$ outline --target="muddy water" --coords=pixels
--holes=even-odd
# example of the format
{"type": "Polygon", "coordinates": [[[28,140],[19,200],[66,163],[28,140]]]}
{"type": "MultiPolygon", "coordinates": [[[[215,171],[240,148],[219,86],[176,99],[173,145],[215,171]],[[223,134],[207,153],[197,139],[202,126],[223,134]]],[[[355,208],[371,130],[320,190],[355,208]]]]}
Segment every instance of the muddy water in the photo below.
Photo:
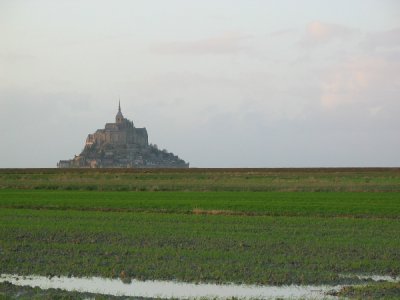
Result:
{"type": "Polygon", "coordinates": [[[118,279],[109,279],[97,277],[88,278],[64,277],[56,277],[50,278],[42,276],[21,276],[9,274],[2,274],[0,277],[0,282],[8,281],[16,285],[38,287],[44,289],[53,288],[57,288],[69,291],[77,291],[122,296],[135,296],[139,297],[192,299],[199,298],[214,298],[225,299],[235,297],[243,299],[248,299],[252,298],[263,299],[288,298],[293,299],[299,298],[314,299],[336,299],[333,297],[324,296],[326,292],[332,290],[338,290],[341,286],[272,286],[240,285],[226,284],[222,285],[210,284],[197,284],[168,281],[142,281],[134,280],[129,284],[125,284],[118,279]]]}

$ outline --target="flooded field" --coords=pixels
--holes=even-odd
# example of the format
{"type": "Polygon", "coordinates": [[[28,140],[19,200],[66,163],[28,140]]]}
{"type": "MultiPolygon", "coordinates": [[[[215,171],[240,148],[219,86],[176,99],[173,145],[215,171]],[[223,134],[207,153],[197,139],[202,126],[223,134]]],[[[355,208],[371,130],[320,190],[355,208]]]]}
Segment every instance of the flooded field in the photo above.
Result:
{"type": "Polygon", "coordinates": [[[353,275],[349,274],[347,275],[341,274],[340,276],[343,278],[356,278],[362,280],[366,280],[366,281],[370,280],[376,282],[381,282],[379,281],[386,282],[400,282],[400,276],[395,277],[397,276],[381,275],[353,275]]]}
{"type": "MultiPolygon", "coordinates": [[[[110,279],[99,277],[88,277],[84,278],[59,276],[61,277],[29,276],[21,276],[13,274],[1,274],[0,278],[0,282],[9,282],[15,285],[22,286],[38,287],[42,289],[58,289],[107,295],[155,298],[196,299],[200,298],[213,299],[229,299],[233,298],[248,299],[326,299],[337,299],[329,294],[337,292],[347,285],[303,285],[271,286],[251,285],[188,283],[173,281],[163,281],[155,280],[143,281],[134,279],[127,283],[125,283],[119,279],[110,279]]],[[[387,282],[400,282],[400,277],[396,277],[377,275],[343,275],[343,277],[353,278],[355,277],[361,280],[387,282]]]]}
{"type": "Polygon", "coordinates": [[[217,299],[229,299],[233,297],[243,299],[274,299],[278,298],[303,299],[323,299],[334,298],[325,294],[329,291],[339,290],[342,286],[299,286],[295,285],[285,286],[236,285],[232,284],[198,284],[169,281],[147,281],[133,280],[129,283],[124,283],[118,279],[109,279],[98,277],[87,278],[63,277],[25,276],[21,276],[10,274],[2,274],[0,277],[0,282],[9,282],[15,285],[24,286],[39,287],[43,289],[55,288],[70,291],[88,292],[107,295],[158,298],[171,298],[186,299],[190,298],[195,299],[200,298],[217,299]]]}

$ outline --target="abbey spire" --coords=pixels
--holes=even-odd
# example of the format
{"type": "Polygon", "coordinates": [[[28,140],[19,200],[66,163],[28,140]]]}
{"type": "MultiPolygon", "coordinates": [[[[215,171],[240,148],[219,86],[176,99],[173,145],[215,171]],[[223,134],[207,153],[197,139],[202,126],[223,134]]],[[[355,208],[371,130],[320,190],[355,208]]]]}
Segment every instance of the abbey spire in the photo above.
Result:
{"type": "Polygon", "coordinates": [[[121,111],[120,101],[119,99],[118,112],[116,116],[116,123],[122,123],[124,119],[124,118],[121,111]]]}

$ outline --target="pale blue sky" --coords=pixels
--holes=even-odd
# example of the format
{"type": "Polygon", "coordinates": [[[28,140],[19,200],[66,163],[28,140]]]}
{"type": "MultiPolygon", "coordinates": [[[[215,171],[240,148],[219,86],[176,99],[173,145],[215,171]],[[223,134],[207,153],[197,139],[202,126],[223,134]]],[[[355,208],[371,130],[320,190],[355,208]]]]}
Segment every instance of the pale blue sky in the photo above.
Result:
{"type": "Polygon", "coordinates": [[[121,97],[123,113],[138,126],[148,128],[150,141],[173,152],[197,167],[280,167],[321,166],[400,166],[400,101],[400,2],[396,0],[298,1],[164,1],[38,1],[0,0],[0,114],[1,138],[7,145],[0,147],[0,167],[54,167],[58,160],[70,158],[81,151],[86,135],[114,119],[118,98],[121,97]]]}

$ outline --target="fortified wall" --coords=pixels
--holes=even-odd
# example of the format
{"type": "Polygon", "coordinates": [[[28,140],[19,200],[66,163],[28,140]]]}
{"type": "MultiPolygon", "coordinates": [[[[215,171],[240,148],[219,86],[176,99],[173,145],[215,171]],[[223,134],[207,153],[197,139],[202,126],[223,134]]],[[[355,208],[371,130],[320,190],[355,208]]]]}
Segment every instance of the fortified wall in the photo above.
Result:
{"type": "Polygon", "coordinates": [[[94,134],[89,134],[86,140],[84,148],[81,154],[69,160],[60,160],[57,166],[60,168],[188,168],[189,164],[172,153],[165,150],[161,150],[156,146],[148,143],[148,136],[146,128],[136,128],[131,120],[125,119],[122,113],[120,104],[119,103],[118,112],[115,118],[115,123],[107,123],[104,129],[98,129],[94,134]]]}

